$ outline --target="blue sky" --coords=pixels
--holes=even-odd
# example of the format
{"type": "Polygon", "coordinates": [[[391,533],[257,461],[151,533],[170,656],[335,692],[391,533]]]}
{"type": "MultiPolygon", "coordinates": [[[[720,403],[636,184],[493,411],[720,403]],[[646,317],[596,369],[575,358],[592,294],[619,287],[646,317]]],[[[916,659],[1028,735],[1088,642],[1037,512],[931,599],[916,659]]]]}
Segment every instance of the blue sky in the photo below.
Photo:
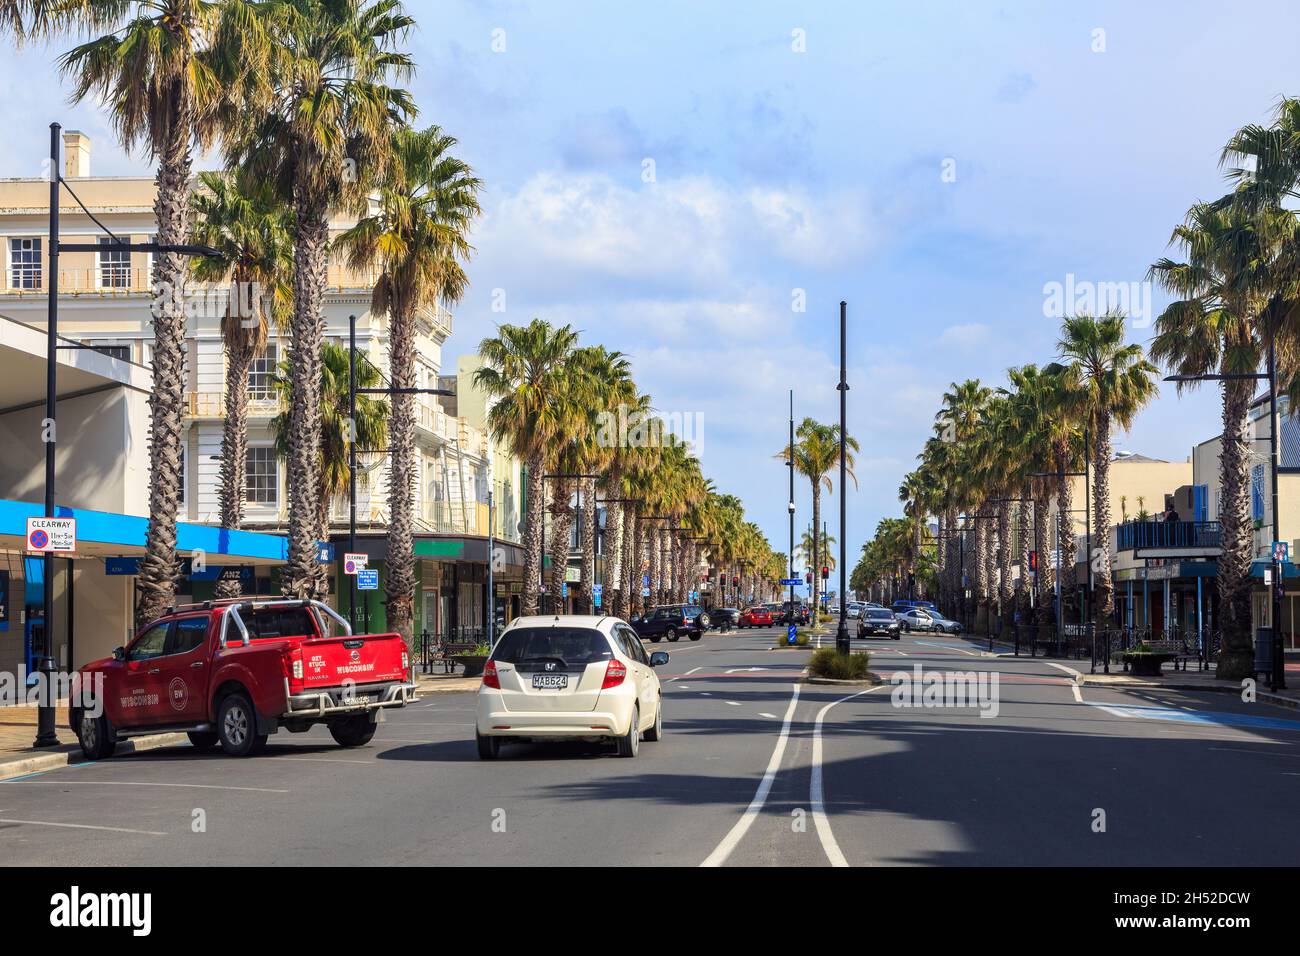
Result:
{"type": "MultiPolygon", "coordinates": [[[[1244,13],[1217,3],[822,3],[608,3],[549,1],[411,3],[420,28],[409,40],[420,69],[413,85],[422,119],[450,130],[487,185],[469,294],[459,307],[444,366],[503,322],[523,323],[537,316],[583,329],[585,338],[632,354],[637,377],[661,410],[703,416],[703,465],[720,489],[738,494],[778,550],[786,547],[785,470],[773,457],[786,439],[787,390],[794,387],[796,416],[837,417],[837,302],[849,301],[850,430],[864,445],[849,502],[849,562],[880,517],[898,513],[897,486],[919,452],[945,386],[966,376],[1001,385],[1007,366],[1052,359],[1058,321],[1043,314],[1046,282],[1139,282],[1191,202],[1223,192],[1218,152],[1234,128],[1267,118],[1280,94],[1296,92],[1293,47],[1300,15],[1293,3],[1260,1],[1244,13]],[[504,290],[505,313],[492,311],[493,290],[504,290]],[[794,290],[806,291],[806,312],[793,311],[794,290]]],[[[121,154],[94,106],[69,107],[52,87],[51,51],[36,47],[0,64],[10,126],[0,156],[8,175],[38,174],[52,118],[93,135],[96,173],[140,172],[144,165],[121,154]]],[[[1179,399],[1169,388],[1115,447],[1178,460],[1217,429],[1217,394],[1209,390],[1179,399]]],[[[797,487],[798,521],[809,520],[809,489],[797,487]]],[[[1151,331],[1134,323],[1130,336],[1144,342],[1151,331]]]]}

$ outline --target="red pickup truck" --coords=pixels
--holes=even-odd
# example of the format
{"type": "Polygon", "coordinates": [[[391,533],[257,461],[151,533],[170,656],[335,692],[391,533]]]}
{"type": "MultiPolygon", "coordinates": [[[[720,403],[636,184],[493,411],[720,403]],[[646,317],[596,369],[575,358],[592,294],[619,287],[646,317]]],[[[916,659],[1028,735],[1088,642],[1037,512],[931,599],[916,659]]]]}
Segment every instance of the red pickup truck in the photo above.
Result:
{"type": "Polygon", "coordinates": [[[102,707],[70,710],[70,725],[88,759],[111,757],[118,739],[159,732],[187,732],[194,747],[209,750],[219,745],[227,755],[242,756],[262,750],[269,735],[280,729],[296,733],[323,722],[339,745],[352,748],[369,742],[385,708],[400,707],[414,699],[415,685],[408,680],[409,656],[400,634],[352,635],[347,621],[326,605],[316,601],[244,598],[178,607],[144,629],[127,647],[115,649],[112,656],[82,666],[78,676],[82,683],[97,673],[103,676],[102,707]]]}

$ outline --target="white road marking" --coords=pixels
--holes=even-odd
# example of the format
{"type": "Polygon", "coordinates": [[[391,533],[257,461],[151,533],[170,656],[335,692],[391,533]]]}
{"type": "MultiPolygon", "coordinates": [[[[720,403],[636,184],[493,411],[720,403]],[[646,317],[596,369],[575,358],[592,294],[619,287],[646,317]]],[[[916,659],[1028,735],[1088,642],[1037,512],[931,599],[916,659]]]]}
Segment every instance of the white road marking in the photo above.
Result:
{"type": "Polygon", "coordinates": [[[1076,683],[1071,683],[1071,687],[1075,701],[1079,703],[1084,703],[1082,698],[1080,686],[1076,683]]]}
{"type": "Polygon", "coordinates": [[[267,756],[263,755],[260,759],[264,760],[268,759],[294,761],[299,762],[321,762],[368,765],[374,762],[369,760],[317,757],[313,756],[279,755],[267,756]]]}
{"type": "Polygon", "coordinates": [[[91,780],[69,780],[60,778],[24,781],[23,785],[29,786],[43,783],[64,786],[84,785],[89,786],[123,786],[197,789],[287,794],[290,790],[282,789],[177,783],[149,782],[134,782],[91,780]]]}
{"type": "Polygon", "coordinates": [[[102,826],[16,819],[8,818],[0,818],[0,823],[68,828],[127,833],[142,835],[148,835],[163,836],[168,834],[161,831],[150,831],[108,826],[102,826]]]}
{"type": "Polygon", "coordinates": [[[1049,661],[1045,661],[1048,665],[1069,674],[1077,680],[1081,680],[1083,675],[1077,670],[1066,665],[1049,661]]]}
{"type": "Polygon", "coordinates": [[[702,666],[691,669],[683,674],[676,675],[668,679],[668,682],[675,682],[681,678],[695,673],[702,669],[702,666]]]}
{"type": "Polygon", "coordinates": [[[849,865],[835,839],[825,812],[823,786],[821,727],[825,716],[836,705],[880,689],[886,685],[876,685],[834,701],[824,706],[817,714],[814,725],[810,793],[810,801],[815,825],[819,839],[831,865],[835,867],[845,867],[849,865]]]}
{"type": "MultiPolygon", "coordinates": [[[[750,667],[745,667],[730,669],[724,672],[727,674],[731,674],[741,672],[753,672],[762,671],[768,669],[763,667],[752,666],[750,667]]],[[[700,668],[696,668],[698,671],[700,668]]]]}
{"type": "Polygon", "coordinates": [[[724,701],[724,704],[725,703],[732,706],[740,706],[740,703],[735,701],[724,701]]]}
{"type": "Polygon", "coordinates": [[[786,747],[790,725],[799,699],[799,685],[794,683],[788,708],[767,768],[750,803],[734,826],[701,865],[705,867],[717,867],[722,865],[734,850],[762,809],[769,794],[786,747]]]}
{"type": "Polygon", "coordinates": [[[760,712],[760,716],[771,719],[776,719],[776,715],[766,712],[760,712]]]}

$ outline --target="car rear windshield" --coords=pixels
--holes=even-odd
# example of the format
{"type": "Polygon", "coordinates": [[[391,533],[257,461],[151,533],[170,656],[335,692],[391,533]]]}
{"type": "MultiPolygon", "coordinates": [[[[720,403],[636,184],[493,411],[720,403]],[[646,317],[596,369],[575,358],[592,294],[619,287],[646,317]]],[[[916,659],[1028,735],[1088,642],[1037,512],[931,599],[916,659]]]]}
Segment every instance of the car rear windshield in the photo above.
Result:
{"type": "Polygon", "coordinates": [[[491,656],[498,662],[517,664],[531,660],[552,659],[561,661],[566,665],[582,665],[612,659],[613,653],[604,634],[594,629],[567,627],[532,627],[512,630],[504,633],[491,656]]]}
{"type": "Polygon", "coordinates": [[[288,608],[269,608],[241,614],[248,630],[250,639],[270,639],[290,637],[315,637],[316,633],[310,610],[302,607],[290,607],[288,608]]]}
{"type": "Polygon", "coordinates": [[[873,619],[891,619],[894,615],[890,611],[881,609],[867,609],[867,616],[873,619]]]}

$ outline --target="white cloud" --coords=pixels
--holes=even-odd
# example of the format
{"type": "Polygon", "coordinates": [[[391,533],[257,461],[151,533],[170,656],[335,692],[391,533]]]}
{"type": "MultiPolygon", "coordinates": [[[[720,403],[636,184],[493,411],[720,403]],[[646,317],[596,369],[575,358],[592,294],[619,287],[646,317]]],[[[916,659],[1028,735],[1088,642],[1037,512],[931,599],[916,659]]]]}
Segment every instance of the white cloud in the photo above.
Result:
{"type": "Polygon", "coordinates": [[[989,327],[982,323],[966,323],[948,326],[939,337],[939,344],[949,346],[969,347],[980,344],[988,339],[989,327]]]}

